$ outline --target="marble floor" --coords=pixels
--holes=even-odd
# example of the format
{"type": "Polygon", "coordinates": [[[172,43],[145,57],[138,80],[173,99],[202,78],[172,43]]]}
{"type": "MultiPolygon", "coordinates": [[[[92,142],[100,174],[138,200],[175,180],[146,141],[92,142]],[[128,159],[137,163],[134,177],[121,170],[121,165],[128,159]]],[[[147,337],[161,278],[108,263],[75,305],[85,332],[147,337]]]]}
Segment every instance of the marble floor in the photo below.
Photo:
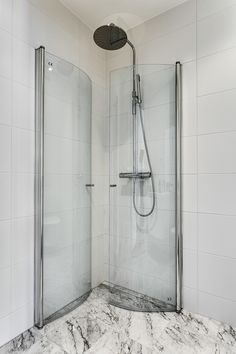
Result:
{"type": "Polygon", "coordinates": [[[115,307],[108,303],[108,289],[103,286],[94,289],[84,303],[70,313],[46,325],[42,330],[32,329],[27,331],[0,349],[0,354],[16,353],[39,354],[43,353],[52,354],[79,354],[83,353],[92,354],[143,354],[166,353],[170,354],[225,353],[236,353],[236,329],[221,323],[198,315],[194,315],[185,311],[180,314],[170,312],[158,313],[132,312],[115,307]]]}

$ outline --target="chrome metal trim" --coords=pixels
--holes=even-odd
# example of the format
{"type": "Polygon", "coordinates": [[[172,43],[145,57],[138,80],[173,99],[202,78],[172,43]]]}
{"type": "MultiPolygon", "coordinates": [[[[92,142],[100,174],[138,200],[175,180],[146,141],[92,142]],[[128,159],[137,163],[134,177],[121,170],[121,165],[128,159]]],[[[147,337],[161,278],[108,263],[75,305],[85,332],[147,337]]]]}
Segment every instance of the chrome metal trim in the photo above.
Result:
{"type": "Polygon", "coordinates": [[[44,217],[43,213],[44,203],[44,95],[45,73],[45,48],[42,46],[35,50],[35,244],[34,248],[35,262],[34,300],[34,322],[37,327],[42,328],[43,326],[43,229],[44,217]]]}
{"type": "Polygon", "coordinates": [[[136,91],[136,51],[135,47],[132,42],[127,39],[127,44],[131,47],[132,51],[132,56],[133,56],[132,60],[133,64],[132,68],[133,76],[133,81],[132,98],[132,113],[134,117],[136,114],[136,102],[137,98],[136,91]]]}
{"type": "Polygon", "coordinates": [[[175,161],[176,167],[176,206],[175,210],[176,216],[175,215],[176,227],[176,282],[176,292],[177,304],[176,308],[178,312],[182,310],[182,290],[183,268],[183,252],[182,229],[182,179],[181,175],[182,169],[182,148],[181,144],[182,122],[182,66],[180,62],[176,62],[176,78],[175,93],[176,131],[176,152],[175,150],[176,157],[175,161]]]}
{"type": "Polygon", "coordinates": [[[119,178],[123,178],[136,179],[147,179],[151,178],[152,175],[151,172],[126,172],[122,173],[123,172],[119,173],[119,178]]]}

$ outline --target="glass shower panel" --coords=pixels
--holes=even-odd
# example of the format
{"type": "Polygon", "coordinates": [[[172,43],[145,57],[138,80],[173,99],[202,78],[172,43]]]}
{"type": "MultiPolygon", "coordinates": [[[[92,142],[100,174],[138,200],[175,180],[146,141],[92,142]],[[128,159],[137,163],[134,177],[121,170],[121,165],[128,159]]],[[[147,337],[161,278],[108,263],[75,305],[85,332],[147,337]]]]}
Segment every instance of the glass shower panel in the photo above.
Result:
{"type": "Polygon", "coordinates": [[[90,191],[86,184],[91,184],[91,82],[86,74],[71,64],[46,52],[45,73],[45,102],[44,125],[44,218],[43,233],[44,237],[43,248],[43,287],[44,319],[48,317],[88,292],[91,288],[91,273],[90,269],[91,261],[91,210],[90,191]]]}
{"type": "Polygon", "coordinates": [[[149,172],[149,168],[141,129],[139,105],[136,109],[136,118],[132,114],[132,84],[133,67],[127,67],[113,71],[110,75],[110,185],[114,187],[110,189],[110,235],[109,258],[109,281],[112,286],[111,303],[125,308],[142,311],[173,310],[176,305],[176,256],[175,205],[176,197],[175,178],[176,174],[175,149],[176,124],[175,119],[175,65],[140,65],[135,68],[140,75],[142,99],[141,112],[143,119],[153,172],[155,188],[156,204],[154,211],[150,216],[142,217],[137,214],[134,207],[134,197],[139,213],[148,213],[152,206],[152,190],[151,179],[136,179],[134,196],[134,178],[119,178],[120,172],[134,172],[134,159],[136,159],[137,172],[149,172]],[[136,141],[136,155],[133,150],[134,141],[136,141]],[[141,297],[142,301],[138,301],[141,297]]]}

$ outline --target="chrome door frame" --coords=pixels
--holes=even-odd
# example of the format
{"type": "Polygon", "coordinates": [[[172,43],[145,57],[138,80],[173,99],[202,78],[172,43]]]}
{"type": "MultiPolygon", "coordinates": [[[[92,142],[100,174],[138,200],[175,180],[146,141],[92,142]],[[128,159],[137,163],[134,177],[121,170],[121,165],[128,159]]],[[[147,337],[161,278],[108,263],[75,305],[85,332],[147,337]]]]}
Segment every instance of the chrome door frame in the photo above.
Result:
{"type": "Polygon", "coordinates": [[[182,65],[180,62],[176,62],[175,71],[175,121],[176,125],[175,138],[175,157],[176,173],[175,182],[176,190],[175,213],[176,237],[176,307],[177,313],[181,311],[183,306],[182,301],[183,270],[183,248],[182,225],[182,143],[181,139],[182,135],[182,65]]]}
{"type": "Polygon", "coordinates": [[[41,46],[35,50],[35,182],[34,186],[35,200],[35,218],[34,229],[35,233],[34,254],[34,324],[39,328],[43,328],[43,231],[44,217],[43,213],[44,207],[44,105],[45,83],[45,48],[41,46]]]}

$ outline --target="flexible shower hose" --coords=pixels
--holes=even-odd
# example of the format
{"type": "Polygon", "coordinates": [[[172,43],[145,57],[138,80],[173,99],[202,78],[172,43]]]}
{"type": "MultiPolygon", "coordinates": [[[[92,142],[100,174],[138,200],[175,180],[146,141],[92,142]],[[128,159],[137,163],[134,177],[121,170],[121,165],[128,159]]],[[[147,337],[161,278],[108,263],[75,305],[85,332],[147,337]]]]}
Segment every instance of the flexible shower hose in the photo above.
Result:
{"type": "Polygon", "coordinates": [[[156,201],[155,190],[154,178],[153,173],[152,166],[150,158],[149,151],[147,143],[144,125],[143,118],[141,103],[138,103],[139,110],[140,114],[140,120],[142,133],[145,150],[148,163],[148,165],[151,175],[152,195],[152,206],[149,212],[147,213],[140,213],[136,205],[136,179],[133,180],[133,202],[134,208],[137,214],[142,217],[146,217],[150,216],[153,212],[155,208],[156,201]]]}

